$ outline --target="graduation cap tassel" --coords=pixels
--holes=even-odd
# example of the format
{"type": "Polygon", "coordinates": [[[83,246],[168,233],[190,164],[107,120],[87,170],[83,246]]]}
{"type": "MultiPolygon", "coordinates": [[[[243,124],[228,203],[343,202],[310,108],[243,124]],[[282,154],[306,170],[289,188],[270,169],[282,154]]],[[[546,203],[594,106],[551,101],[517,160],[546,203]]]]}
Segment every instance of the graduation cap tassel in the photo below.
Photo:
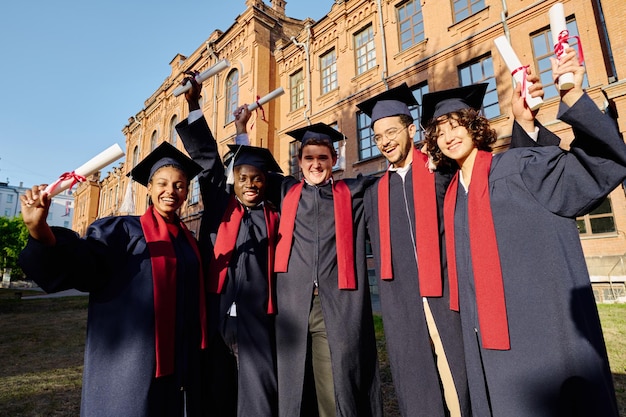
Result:
{"type": "Polygon", "coordinates": [[[229,185],[233,185],[234,183],[234,165],[236,158],[238,154],[241,149],[241,145],[236,151],[231,158],[226,170],[225,174],[226,178],[226,184],[229,185]]]}
{"type": "Polygon", "coordinates": [[[134,214],[135,212],[134,192],[133,185],[133,181],[132,176],[128,182],[123,201],[120,207],[120,212],[123,213],[134,214]]]}

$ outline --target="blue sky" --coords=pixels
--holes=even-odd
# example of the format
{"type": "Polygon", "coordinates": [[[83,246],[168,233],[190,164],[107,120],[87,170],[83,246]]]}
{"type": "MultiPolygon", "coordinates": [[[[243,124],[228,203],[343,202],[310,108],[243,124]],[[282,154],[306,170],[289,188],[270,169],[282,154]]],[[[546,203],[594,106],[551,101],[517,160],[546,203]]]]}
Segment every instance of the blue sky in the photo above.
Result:
{"type": "MultiPolygon", "coordinates": [[[[25,186],[52,182],[63,173],[74,169],[116,142],[125,150],[125,140],[122,130],[129,118],[141,110],[144,102],[161,84],[170,73],[169,63],[177,53],[189,55],[201,45],[215,29],[226,30],[245,9],[245,0],[230,0],[215,8],[216,0],[192,0],[183,2],[155,0],[56,0],[33,0],[29,1],[4,1],[0,9],[0,181],[17,187],[21,182],[25,186]]],[[[318,20],[328,13],[334,1],[289,0],[286,7],[286,15],[300,19],[308,17],[318,20]]]]}

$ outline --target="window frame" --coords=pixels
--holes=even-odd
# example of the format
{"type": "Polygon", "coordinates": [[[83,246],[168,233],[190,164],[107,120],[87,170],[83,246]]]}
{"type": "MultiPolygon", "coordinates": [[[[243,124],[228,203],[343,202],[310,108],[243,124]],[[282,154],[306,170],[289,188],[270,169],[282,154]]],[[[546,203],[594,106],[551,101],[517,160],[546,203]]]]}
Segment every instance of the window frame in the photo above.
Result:
{"type": "Polygon", "coordinates": [[[335,48],[333,48],[323,54],[319,56],[320,74],[320,90],[322,95],[326,94],[338,88],[337,58],[337,54],[335,48]],[[328,65],[326,65],[326,58],[332,54],[332,62],[328,65]]]}
{"type": "Polygon", "coordinates": [[[407,0],[395,6],[396,12],[396,16],[398,31],[398,43],[401,52],[408,50],[413,46],[425,40],[425,36],[424,19],[421,7],[421,2],[418,0],[407,0]],[[403,18],[403,12],[408,11],[411,6],[413,7],[413,13],[409,16],[408,14],[403,18]],[[410,39],[403,40],[403,35],[411,33],[410,39]],[[419,21],[413,21],[418,17],[419,21]]]}
{"type": "Polygon", "coordinates": [[[617,233],[617,227],[615,219],[615,214],[612,206],[613,206],[610,196],[607,196],[603,202],[599,205],[590,213],[576,218],[576,224],[581,238],[586,237],[593,237],[605,235],[612,235],[617,233]],[[594,232],[593,227],[594,229],[593,222],[598,219],[610,219],[611,221],[613,230],[594,232]],[[608,211],[597,212],[601,210],[605,204],[608,205],[608,211]],[[581,222],[585,227],[583,232],[580,227],[580,226],[581,222]]]}
{"type": "Polygon", "coordinates": [[[239,71],[235,68],[230,71],[225,80],[225,125],[235,121],[234,112],[237,108],[239,104],[239,71]]]}
{"type": "Polygon", "coordinates": [[[304,107],[305,99],[304,94],[304,70],[301,68],[289,76],[290,90],[290,111],[294,111],[300,108],[304,107]]]}
{"type": "Polygon", "coordinates": [[[481,107],[481,112],[487,119],[491,119],[500,116],[501,113],[497,91],[497,85],[495,73],[495,69],[493,63],[493,55],[487,54],[466,62],[458,67],[458,74],[460,86],[466,86],[485,82],[489,84],[481,107]],[[486,76],[486,69],[491,69],[491,75],[486,76]],[[475,70],[478,67],[480,71],[480,77],[478,77],[475,70]],[[496,113],[491,112],[495,109],[496,113]],[[495,102],[491,99],[495,98],[495,102]],[[488,102],[486,100],[492,100],[488,102]]]}
{"type": "Polygon", "coordinates": [[[455,23],[461,22],[463,20],[473,15],[486,8],[485,0],[452,0],[452,11],[455,23]],[[457,8],[456,5],[464,2],[465,7],[457,8]],[[463,13],[466,12],[467,14],[463,13]]]}
{"type": "Polygon", "coordinates": [[[376,67],[376,54],[375,39],[373,25],[370,24],[361,29],[353,35],[353,41],[355,57],[356,74],[360,75],[376,67]],[[362,37],[366,34],[366,38],[362,37]]]}

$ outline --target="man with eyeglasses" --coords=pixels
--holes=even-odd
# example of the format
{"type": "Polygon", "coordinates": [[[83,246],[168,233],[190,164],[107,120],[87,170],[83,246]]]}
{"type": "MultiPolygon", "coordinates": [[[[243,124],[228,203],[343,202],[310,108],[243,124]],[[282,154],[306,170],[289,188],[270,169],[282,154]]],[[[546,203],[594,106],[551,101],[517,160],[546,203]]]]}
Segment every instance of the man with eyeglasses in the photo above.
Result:
{"type": "MultiPolygon", "coordinates": [[[[471,412],[459,313],[450,309],[443,235],[442,213],[444,196],[453,173],[433,166],[432,161],[414,142],[417,131],[409,107],[418,103],[406,83],[360,103],[356,106],[370,117],[376,145],[389,164],[389,168],[377,182],[366,190],[364,202],[366,223],[375,260],[382,313],[388,354],[400,412],[405,417],[426,416],[430,417],[471,416],[471,412]]],[[[533,140],[525,141],[525,128],[533,125],[534,113],[522,104],[514,103],[513,110],[516,122],[512,134],[514,146],[532,146],[533,140]]],[[[549,131],[529,133],[541,144],[554,139],[549,131]]],[[[528,80],[536,82],[531,91],[532,96],[544,95],[537,76],[529,75],[528,80]]]]}

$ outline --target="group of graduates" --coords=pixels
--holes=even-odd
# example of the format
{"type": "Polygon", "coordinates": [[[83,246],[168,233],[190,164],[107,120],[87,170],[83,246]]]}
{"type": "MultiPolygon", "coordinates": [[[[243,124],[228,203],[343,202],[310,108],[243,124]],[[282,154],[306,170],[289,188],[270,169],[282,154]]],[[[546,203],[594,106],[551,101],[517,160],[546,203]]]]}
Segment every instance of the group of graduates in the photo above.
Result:
{"type": "MultiPolygon", "coordinates": [[[[384,413],[366,258],[367,237],[374,256],[388,357],[400,413],[405,417],[486,416],[618,416],[617,405],[602,332],[574,218],[591,212],[626,176],[626,147],[612,119],[601,112],[582,89],[584,71],[573,48],[552,65],[554,79],[567,72],[575,73],[575,87],[562,92],[558,118],[572,126],[575,139],[566,144],[535,120],[536,112],[527,108],[521,84],[514,88],[512,99],[513,124],[511,149],[493,156],[490,150],[498,136],[480,112],[485,84],[429,93],[423,97],[421,122],[426,138],[419,148],[413,143],[417,132],[409,107],[418,103],[405,83],[358,104],[359,109],[370,116],[374,141],[390,167],[381,177],[332,178],[337,156],[333,143],[344,135],[321,122],[288,133],[301,142],[298,159],[304,180],[285,175],[267,149],[248,145],[246,126],[251,114],[245,104],[235,111],[237,137],[226,162],[219,157],[218,146],[200,109],[201,86],[190,76],[184,81],[193,85],[185,94],[190,114],[176,128],[190,158],[165,142],[130,171],[133,179],[146,186],[151,202],[145,215],[108,217],[94,222],[83,237],[45,223],[51,199],[38,185],[21,196],[22,214],[31,236],[19,262],[26,274],[49,293],[74,287],[90,293],[81,411],[81,416],[381,417],[384,413]],[[188,195],[190,180],[197,174],[204,206],[198,242],[176,214],[188,195]]],[[[528,70],[531,96],[544,95],[539,79],[528,70]]]]}

